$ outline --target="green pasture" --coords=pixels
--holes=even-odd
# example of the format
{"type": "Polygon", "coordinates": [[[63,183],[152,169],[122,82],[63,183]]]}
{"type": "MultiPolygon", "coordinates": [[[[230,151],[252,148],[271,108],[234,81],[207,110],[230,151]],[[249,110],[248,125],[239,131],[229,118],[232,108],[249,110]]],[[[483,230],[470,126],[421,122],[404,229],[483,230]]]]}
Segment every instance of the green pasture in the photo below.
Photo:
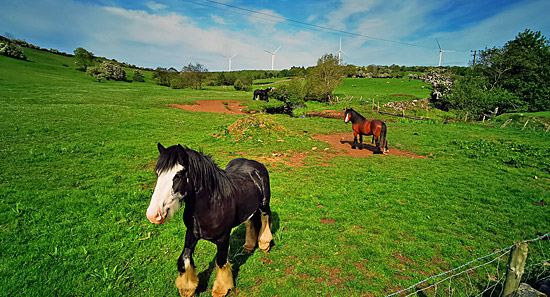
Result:
{"type": "Polygon", "coordinates": [[[431,90],[431,85],[420,80],[411,80],[404,78],[397,79],[387,78],[388,79],[380,78],[367,79],[359,78],[346,78],[343,83],[333,91],[333,94],[343,100],[350,99],[359,100],[362,96],[362,100],[372,103],[373,98],[376,104],[382,105],[391,101],[397,101],[429,98],[431,90]]]}
{"type": "MultiPolygon", "coordinates": [[[[550,134],[541,131],[508,127],[504,128],[387,118],[389,147],[427,157],[422,159],[377,155],[366,158],[356,158],[340,154],[327,144],[313,138],[314,134],[352,131],[341,120],[256,114],[250,121],[263,121],[266,125],[250,127],[240,135],[229,134],[229,126],[250,116],[228,115],[186,111],[170,108],[169,104],[218,99],[244,101],[253,109],[259,109],[263,103],[252,100],[252,92],[238,92],[230,88],[212,87],[202,90],[176,90],[156,85],[145,72],[146,82],[99,82],[76,69],[72,59],[43,52],[25,49],[29,62],[0,57],[0,256],[0,290],[4,296],[179,296],[174,284],[177,259],[183,248],[185,229],[180,214],[160,227],[150,223],[144,215],[157,179],[153,171],[157,155],[157,141],[166,146],[179,143],[211,155],[222,168],[233,158],[243,156],[265,161],[271,177],[274,245],[267,255],[258,250],[251,255],[244,253],[244,225],[233,230],[229,255],[236,286],[229,296],[383,296],[512,244],[550,231],[550,206],[532,205],[541,200],[550,201],[550,134]]],[[[424,99],[427,91],[416,81],[394,79],[377,81],[347,79],[334,93],[365,97],[398,94],[424,99]],[[364,86],[378,84],[369,90],[364,86]]],[[[214,261],[215,245],[200,240],[194,256],[200,279],[198,296],[209,296],[215,276],[214,261]]],[[[535,251],[529,257],[539,257],[535,251]]]]}

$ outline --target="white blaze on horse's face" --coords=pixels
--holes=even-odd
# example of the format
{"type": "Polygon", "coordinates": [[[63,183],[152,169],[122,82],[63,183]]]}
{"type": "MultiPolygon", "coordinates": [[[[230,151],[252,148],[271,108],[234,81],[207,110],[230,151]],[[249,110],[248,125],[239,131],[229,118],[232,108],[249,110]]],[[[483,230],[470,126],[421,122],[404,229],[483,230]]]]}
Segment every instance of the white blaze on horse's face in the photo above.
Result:
{"type": "Polygon", "coordinates": [[[173,181],[176,174],[184,167],[178,164],[171,169],[158,175],[157,182],[151,201],[146,213],[147,218],[154,224],[162,224],[176,212],[179,210],[180,201],[181,195],[173,191],[173,181]]]}
{"type": "Polygon", "coordinates": [[[351,114],[350,113],[346,113],[345,116],[345,123],[348,123],[351,117],[351,114]]]}

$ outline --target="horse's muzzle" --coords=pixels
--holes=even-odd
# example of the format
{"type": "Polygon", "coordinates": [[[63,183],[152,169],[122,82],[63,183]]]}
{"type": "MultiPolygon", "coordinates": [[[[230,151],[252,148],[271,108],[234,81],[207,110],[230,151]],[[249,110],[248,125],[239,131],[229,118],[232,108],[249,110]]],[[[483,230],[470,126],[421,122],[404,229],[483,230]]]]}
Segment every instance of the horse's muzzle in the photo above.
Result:
{"type": "Polygon", "coordinates": [[[166,216],[163,216],[160,211],[161,210],[158,210],[154,213],[147,212],[147,217],[151,223],[156,224],[162,224],[165,222],[166,218],[166,216]]]}

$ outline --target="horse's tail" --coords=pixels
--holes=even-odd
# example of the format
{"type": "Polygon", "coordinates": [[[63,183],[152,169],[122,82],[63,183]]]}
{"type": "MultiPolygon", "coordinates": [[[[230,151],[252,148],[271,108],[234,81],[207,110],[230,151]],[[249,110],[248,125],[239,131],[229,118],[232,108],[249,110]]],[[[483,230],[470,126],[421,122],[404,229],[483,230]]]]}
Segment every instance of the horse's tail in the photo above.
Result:
{"type": "Polygon", "coordinates": [[[380,148],[382,152],[386,153],[390,150],[388,150],[386,134],[387,134],[387,127],[385,123],[383,122],[382,121],[382,126],[379,143],[380,143],[380,148]]]}

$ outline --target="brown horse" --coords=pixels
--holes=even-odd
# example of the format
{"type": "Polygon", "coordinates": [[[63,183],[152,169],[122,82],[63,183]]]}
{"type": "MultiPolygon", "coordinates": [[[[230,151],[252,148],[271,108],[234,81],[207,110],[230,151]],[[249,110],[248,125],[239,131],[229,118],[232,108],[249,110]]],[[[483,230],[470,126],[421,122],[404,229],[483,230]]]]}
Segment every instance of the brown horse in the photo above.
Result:
{"type": "Polygon", "coordinates": [[[387,154],[389,151],[387,145],[387,141],[386,136],[387,128],[386,124],[382,121],[377,119],[375,120],[368,120],[353,109],[345,109],[345,121],[346,125],[351,119],[354,136],[354,140],[352,146],[354,150],[358,144],[357,140],[357,136],[359,136],[359,149],[362,149],[363,135],[373,135],[372,143],[376,142],[376,146],[379,153],[387,154]]]}

